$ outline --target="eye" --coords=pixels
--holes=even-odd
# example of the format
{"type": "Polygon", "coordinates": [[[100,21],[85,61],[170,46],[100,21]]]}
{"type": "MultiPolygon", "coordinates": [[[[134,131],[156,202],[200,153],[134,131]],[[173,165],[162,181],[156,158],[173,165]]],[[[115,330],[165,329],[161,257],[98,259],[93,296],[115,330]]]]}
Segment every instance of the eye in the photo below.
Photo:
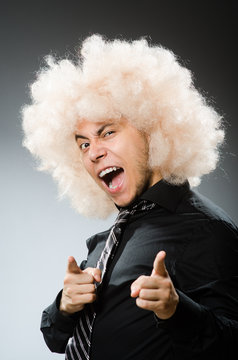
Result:
{"type": "Polygon", "coordinates": [[[109,136],[115,132],[116,131],[108,131],[104,134],[104,138],[105,137],[109,136]]]}
{"type": "Polygon", "coordinates": [[[88,143],[83,143],[81,144],[80,144],[79,148],[84,151],[88,148],[90,144],[88,143]]]}

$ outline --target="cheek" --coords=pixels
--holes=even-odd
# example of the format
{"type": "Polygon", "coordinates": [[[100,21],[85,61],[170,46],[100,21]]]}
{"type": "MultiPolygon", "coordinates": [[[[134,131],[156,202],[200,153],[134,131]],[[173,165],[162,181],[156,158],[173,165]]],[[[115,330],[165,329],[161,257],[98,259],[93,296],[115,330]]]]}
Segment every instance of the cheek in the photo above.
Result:
{"type": "Polygon", "coordinates": [[[82,159],[82,164],[86,171],[91,175],[92,175],[92,166],[89,165],[91,165],[89,159],[88,160],[86,156],[82,156],[81,161],[82,159]]]}
{"type": "Polygon", "coordinates": [[[117,154],[121,154],[122,157],[131,164],[140,156],[141,148],[141,144],[136,143],[138,142],[133,142],[131,138],[125,138],[117,144],[117,145],[114,149],[114,153],[117,154]]]}

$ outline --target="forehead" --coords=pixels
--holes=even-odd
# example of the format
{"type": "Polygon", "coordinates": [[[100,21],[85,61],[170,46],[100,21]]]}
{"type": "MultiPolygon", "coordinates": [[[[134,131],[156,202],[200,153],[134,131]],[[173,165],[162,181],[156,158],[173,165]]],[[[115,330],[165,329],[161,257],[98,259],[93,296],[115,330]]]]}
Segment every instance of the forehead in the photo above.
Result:
{"type": "Polygon", "coordinates": [[[106,124],[112,123],[112,124],[117,122],[114,120],[108,120],[110,119],[99,121],[92,121],[85,119],[81,119],[83,120],[79,120],[76,125],[76,130],[81,130],[89,128],[96,128],[102,126],[106,124]]]}

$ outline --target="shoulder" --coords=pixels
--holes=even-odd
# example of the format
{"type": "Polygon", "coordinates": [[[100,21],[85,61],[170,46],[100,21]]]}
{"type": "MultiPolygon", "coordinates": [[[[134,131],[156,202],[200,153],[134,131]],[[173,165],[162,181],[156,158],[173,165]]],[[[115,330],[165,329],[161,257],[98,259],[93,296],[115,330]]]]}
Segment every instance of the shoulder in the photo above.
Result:
{"type": "MultiPolygon", "coordinates": [[[[199,275],[204,274],[204,277],[211,280],[228,277],[232,274],[238,274],[238,264],[237,260],[238,250],[238,231],[237,227],[225,211],[204,196],[191,190],[182,201],[178,210],[183,217],[189,218],[192,223],[191,230],[188,235],[186,243],[178,263],[182,266],[183,270],[196,272],[199,275]]],[[[199,276],[196,278],[199,280],[199,276]]]]}
{"type": "Polygon", "coordinates": [[[204,227],[209,234],[210,232],[210,238],[216,238],[217,240],[216,242],[220,240],[220,242],[226,239],[235,239],[237,242],[238,234],[238,229],[236,225],[226,212],[220,207],[203,195],[199,193],[191,190],[183,201],[187,206],[189,208],[189,212],[197,214],[197,216],[205,220],[201,224],[201,231],[204,227]]]}
{"type": "Polygon", "coordinates": [[[93,251],[97,245],[105,241],[107,238],[110,232],[111,228],[110,229],[97,233],[93,235],[89,238],[86,241],[87,247],[89,252],[93,251]]]}
{"type": "Polygon", "coordinates": [[[196,214],[201,217],[208,220],[213,223],[215,227],[222,224],[231,230],[237,231],[237,227],[233,221],[227,213],[220,207],[212,201],[205,196],[196,191],[189,189],[184,196],[181,201],[176,212],[181,213],[187,213],[196,214]]]}

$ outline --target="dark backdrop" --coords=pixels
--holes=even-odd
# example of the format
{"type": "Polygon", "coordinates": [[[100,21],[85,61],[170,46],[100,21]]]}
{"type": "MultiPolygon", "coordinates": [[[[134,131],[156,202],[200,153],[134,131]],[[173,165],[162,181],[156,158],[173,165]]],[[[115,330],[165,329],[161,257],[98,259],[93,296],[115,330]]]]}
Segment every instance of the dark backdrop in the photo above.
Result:
{"type": "Polygon", "coordinates": [[[198,190],[208,196],[227,211],[237,223],[238,213],[236,184],[238,179],[237,158],[238,151],[237,138],[237,38],[236,34],[237,10],[237,1],[160,1],[146,0],[126,1],[71,0],[11,1],[1,1],[0,10],[0,93],[1,115],[0,119],[1,195],[1,208],[2,232],[0,259],[2,279],[1,287],[4,291],[3,302],[1,308],[2,345],[0,349],[0,357],[5,360],[20,359],[31,360],[60,358],[46,350],[38,330],[41,309],[49,303],[61,286],[67,255],[75,255],[79,261],[86,255],[84,241],[86,237],[108,225],[110,221],[105,223],[83,219],[72,210],[67,201],[60,203],[56,201],[56,189],[50,177],[34,171],[34,163],[27,151],[21,147],[22,136],[19,111],[23,104],[29,102],[28,83],[32,81],[42,62],[43,57],[51,52],[63,57],[65,53],[75,53],[80,40],[93,33],[105,34],[108,38],[121,37],[128,39],[136,39],[142,36],[148,36],[153,43],[159,43],[172,50],[182,59],[184,64],[194,73],[196,86],[211,100],[218,111],[224,116],[226,124],[226,141],[222,154],[222,158],[216,171],[204,178],[198,190]]]}

